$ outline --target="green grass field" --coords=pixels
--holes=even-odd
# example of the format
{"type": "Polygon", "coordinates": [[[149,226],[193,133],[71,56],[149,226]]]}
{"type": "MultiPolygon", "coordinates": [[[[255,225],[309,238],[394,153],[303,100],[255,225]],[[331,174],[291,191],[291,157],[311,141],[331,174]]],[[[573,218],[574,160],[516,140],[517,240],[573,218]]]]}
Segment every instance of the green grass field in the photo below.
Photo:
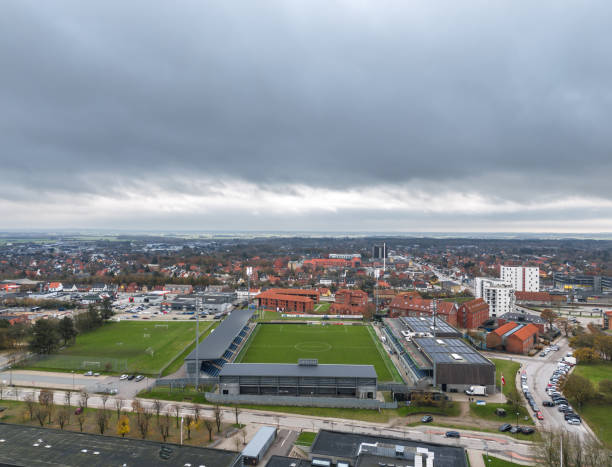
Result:
{"type": "Polygon", "coordinates": [[[503,359],[490,359],[495,364],[496,370],[496,385],[499,389],[501,383],[500,382],[500,376],[503,374],[506,383],[502,390],[505,396],[510,390],[516,388],[516,380],[517,372],[521,365],[517,362],[512,361],[503,359]]]}
{"type": "Polygon", "coordinates": [[[247,363],[296,363],[301,358],[317,358],[321,364],[369,364],[374,365],[379,381],[394,381],[393,367],[392,363],[386,360],[377,347],[369,331],[367,326],[326,325],[276,324],[260,324],[236,361],[247,363]]]}
{"type": "Polygon", "coordinates": [[[523,464],[519,464],[508,461],[496,457],[490,456],[487,457],[486,453],[482,455],[484,462],[486,466],[495,467],[507,467],[520,466],[523,464]]]}
{"type": "MultiPolygon", "coordinates": [[[[612,406],[605,403],[587,402],[580,409],[577,405],[573,405],[579,414],[583,417],[599,438],[608,448],[612,448],[612,406]]],[[[597,392],[599,380],[607,379],[612,379],[612,362],[600,362],[591,364],[580,364],[575,367],[574,373],[591,380],[597,392]]]]}
{"type": "MultiPolygon", "coordinates": [[[[155,375],[195,337],[195,323],[177,322],[160,323],[156,322],[139,322],[124,321],[108,323],[96,330],[78,336],[75,344],[67,347],[62,351],[29,365],[29,368],[48,370],[83,370],[88,369],[104,371],[107,362],[112,362],[114,366],[112,371],[124,371],[155,375]],[[84,360],[90,363],[83,365],[84,360]],[[97,366],[94,362],[100,362],[97,366]]],[[[200,332],[207,332],[211,323],[201,323],[200,332]]]]}

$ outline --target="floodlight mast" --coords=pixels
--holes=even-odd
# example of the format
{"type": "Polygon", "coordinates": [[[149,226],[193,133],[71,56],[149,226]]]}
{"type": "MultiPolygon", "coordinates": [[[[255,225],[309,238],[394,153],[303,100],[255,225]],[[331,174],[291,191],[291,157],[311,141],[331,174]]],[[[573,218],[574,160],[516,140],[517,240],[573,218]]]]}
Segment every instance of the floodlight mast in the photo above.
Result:
{"type": "Polygon", "coordinates": [[[199,374],[200,370],[199,361],[199,350],[198,352],[199,344],[199,322],[201,302],[201,297],[198,295],[196,295],[195,305],[196,309],[196,335],[195,344],[196,342],[195,348],[196,372],[195,389],[197,393],[199,385],[199,374]]]}

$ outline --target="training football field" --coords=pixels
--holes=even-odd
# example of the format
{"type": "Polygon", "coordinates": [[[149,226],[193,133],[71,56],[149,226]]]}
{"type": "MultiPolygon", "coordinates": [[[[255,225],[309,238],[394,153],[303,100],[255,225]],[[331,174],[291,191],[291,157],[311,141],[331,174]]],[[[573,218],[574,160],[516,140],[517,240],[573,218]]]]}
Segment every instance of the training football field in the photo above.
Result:
{"type": "Polygon", "coordinates": [[[317,359],[322,364],[369,364],[374,365],[379,381],[391,381],[397,378],[391,363],[374,341],[373,332],[368,326],[330,325],[270,324],[260,324],[235,362],[250,363],[297,363],[299,358],[317,359]]]}
{"type": "MultiPolygon", "coordinates": [[[[195,338],[195,322],[145,322],[123,321],[106,323],[102,328],[77,336],[76,343],[67,347],[63,350],[28,366],[43,369],[83,370],[116,371],[127,371],[154,375],[195,338]]],[[[200,323],[200,332],[209,332],[210,323],[200,323]]]]}

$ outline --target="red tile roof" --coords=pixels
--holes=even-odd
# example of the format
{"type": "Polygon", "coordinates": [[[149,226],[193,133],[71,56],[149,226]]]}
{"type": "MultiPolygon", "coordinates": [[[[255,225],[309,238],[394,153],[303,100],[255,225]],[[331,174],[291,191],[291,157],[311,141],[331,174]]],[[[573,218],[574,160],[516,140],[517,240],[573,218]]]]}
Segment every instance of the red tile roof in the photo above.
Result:
{"type": "Polygon", "coordinates": [[[532,336],[538,333],[538,327],[531,323],[512,333],[511,336],[514,337],[518,338],[523,341],[532,336]]]}
{"type": "Polygon", "coordinates": [[[493,331],[492,332],[500,336],[501,336],[507,332],[517,327],[518,325],[517,323],[513,322],[508,322],[493,331]]]}

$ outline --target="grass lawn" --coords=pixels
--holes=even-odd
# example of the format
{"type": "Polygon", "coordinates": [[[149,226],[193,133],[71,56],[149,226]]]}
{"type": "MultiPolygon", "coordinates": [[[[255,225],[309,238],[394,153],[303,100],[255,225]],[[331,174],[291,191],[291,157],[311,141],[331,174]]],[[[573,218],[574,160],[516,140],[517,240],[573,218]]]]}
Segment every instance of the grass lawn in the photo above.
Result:
{"type": "Polygon", "coordinates": [[[295,440],[295,444],[303,446],[311,446],[314,441],[317,434],[316,432],[312,432],[304,431],[299,434],[299,435],[296,441],[295,440]]]}
{"type": "Polygon", "coordinates": [[[238,356],[237,361],[244,363],[297,363],[298,359],[305,358],[318,359],[320,364],[369,364],[374,365],[379,381],[392,381],[394,376],[380,352],[367,326],[333,325],[267,324],[259,324],[252,338],[245,347],[245,351],[238,356]]]}
{"type": "Polygon", "coordinates": [[[397,409],[398,415],[402,416],[406,416],[414,414],[421,415],[431,415],[450,416],[454,417],[459,416],[461,409],[460,405],[455,402],[449,401],[446,407],[414,406],[403,406],[397,409]]]}
{"type": "MultiPolygon", "coordinates": [[[[178,358],[177,358],[162,372],[162,376],[170,375],[174,373],[179,370],[184,363],[185,358],[195,347],[195,342],[187,347],[181,354],[178,358]]],[[[199,342],[206,338],[212,331],[214,329],[219,325],[219,321],[212,322],[214,323],[207,325],[209,326],[203,333],[200,329],[200,335],[199,342]]]]}
{"type": "Polygon", "coordinates": [[[516,380],[517,372],[521,365],[517,362],[512,361],[503,359],[490,359],[495,364],[496,370],[496,385],[499,389],[500,383],[500,378],[503,373],[506,385],[502,388],[505,396],[510,390],[516,388],[516,380]]]}
{"type": "MultiPolygon", "coordinates": [[[[195,337],[195,322],[170,322],[166,323],[121,321],[108,323],[98,329],[78,336],[74,344],[57,353],[37,362],[28,368],[47,370],[83,370],[88,369],[105,371],[106,362],[111,362],[115,365],[111,371],[120,372],[124,371],[155,375],[195,337]],[[98,365],[90,362],[100,362],[98,365]]],[[[202,333],[211,323],[201,323],[200,328],[202,333]]]]}
{"type": "Polygon", "coordinates": [[[168,386],[158,386],[148,390],[144,390],[137,394],[137,397],[149,399],[154,399],[177,402],[192,402],[205,404],[207,401],[204,394],[205,392],[210,391],[211,388],[204,388],[204,390],[197,392],[194,390],[194,386],[188,386],[183,389],[173,389],[172,392],[168,386]]]}
{"type": "MultiPolygon", "coordinates": [[[[598,437],[608,448],[612,448],[612,407],[608,404],[599,404],[592,402],[588,402],[580,408],[576,405],[573,406],[595,432],[598,437]]],[[[612,362],[601,362],[590,364],[580,364],[575,367],[574,373],[587,378],[591,381],[597,391],[597,384],[604,379],[612,379],[612,362]]]]}
{"type": "Polygon", "coordinates": [[[320,303],[316,305],[315,304],[314,311],[315,313],[319,313],[323,314],[328,312],[331,306],[331,303],[329,302],[323,302],[325,303],[320,303]]]}
{"type": "MultiPolygon", "coordinates": [[[[491,403],[487,402],[487,404],[483,406],[475,403],[470,403],[470,414],[471,416],[487,420],[496,421],[501,425],[505,423],[516,424],[516,411],[510,406],[506,404],[496,403],[491,403]],[[507,415],[504,417],[497,416],[495,412],[497,408],[502,408],[506,410],[507,415]]],[[[535,425],[527,410],[523,405],[518,409],[519,415],[518,421],[520,425],[535,425]],[[524,420],[526,416],[528,420],[524,420]]]]}
{"type": "Polygon", "coordinates": [[[495,467],[505,467],[522,466],[522,465],[491,456],[486,457],[488,456],[485,454],[482,455],[484,463],[486,466],[495,467]]]}

